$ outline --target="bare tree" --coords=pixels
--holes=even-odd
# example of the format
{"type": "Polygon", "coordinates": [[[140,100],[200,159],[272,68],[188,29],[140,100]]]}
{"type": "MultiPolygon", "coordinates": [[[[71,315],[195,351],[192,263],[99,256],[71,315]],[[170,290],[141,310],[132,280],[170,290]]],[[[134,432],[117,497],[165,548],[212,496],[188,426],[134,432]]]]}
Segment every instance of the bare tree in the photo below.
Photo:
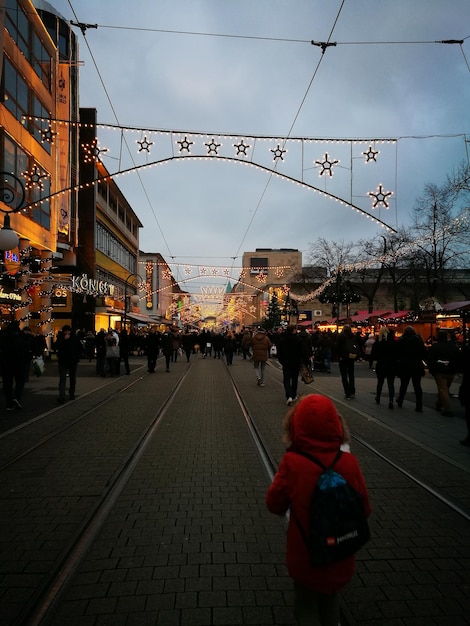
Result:
{"type": "Polygon", "coordinates": [[[438,296],[446,302],[446,283],[449,279],[449,270],[455,268],[464,266],[468,261],[468,239],[470,232],[470,226],[468,218],[468,208],[461,205],[463,195],[466,191],[467,180],[465,176],[466,168],[461,174],[462,187],[458,188],[456,181],[447,184],[441,187],[431,184],[426,185],[423,196],[417,199],[413,212],[413,221],[412,226],[415,248],[413,256],[414,265],[420,270],[422,279],[426,282],[429,297],[434,298],[438,296]]]}

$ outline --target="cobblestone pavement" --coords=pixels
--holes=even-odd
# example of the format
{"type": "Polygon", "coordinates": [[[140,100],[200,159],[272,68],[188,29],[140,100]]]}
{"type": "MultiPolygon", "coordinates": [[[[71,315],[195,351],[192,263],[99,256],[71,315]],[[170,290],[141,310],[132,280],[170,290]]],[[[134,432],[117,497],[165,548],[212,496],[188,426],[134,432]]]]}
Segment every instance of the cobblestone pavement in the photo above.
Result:
{"type": "MultiPolygon", "coordinates": [[[[284,567],[285,523],[265,510],[264,497],[269,479],[263,470],[233,393],[225,367],[219,360],[198,358],[156,429],[149,444],[62,598],[51,623],[86,626],[209,625],[251,624],[256,626],[293,625],[291,584],[284,567]]],[[[410,393],[402,410],[389,410],[386,403],[377,406],[374,401],[375,375],[365,363],[357,363],[356,400],[345,401],[335,365],[331,374],[316,373],[312,385],[300,385],[299,392],[328,393],[349,421],[354,436],[352,449],[359,456],[371,494],[374,510],[371,522],[373,540],[359,555],[357,576],[342,595],[349,623],[392,626],[453,625],[469,624],[469,523],[410,483],[407,478],[360,443],[364,439],[428,481],[444,483],[450,496],[466,507],[469,501],[470,450],[458,444],[465,434],[463,412],[454,398],[455,418],[444,418],[434,411],[435,386],[429,375],[423,380],[425,412],[416,415],[410,393]],[[442,536],[442,525],[449,529],[447,538],[442,536]]],[[[16,447],[25,448],[27,436],[40,436],[43,420],[38,419],[25,429],[21,424],[51,410],[48,424],[70,422],[68,433],[25,458],[23,466],[5,474],[0,490],[3,558],[0,567],[0,623],[13,626],[39,584],[106,485],[111,471],[121,463],[123,452],[149,422],[171,387],[188,367],[184,359],[172,365],[168,375],[158,365],[156,374],[147,376],[144,358],[131,359],[132,375],[112,379],[96,377],[93,363],[80,363],[76,401],[57,407],[57,381],[54,364],[49,364],[46,376],[29,380],[20,412],[1,413],[0,457],[4,462],[16,447]],[[115,395],[97,415],[93,410],[115,390],[115,395]],[[72,421],[85,416],[76,428],[72,421]]],[[[257,387],[252,365],[237,356],[229,369],[266,441],[278,460],[283,453],[281,425],[286,409],[278,362],[270,361],[265,388],[257,387]]]]}

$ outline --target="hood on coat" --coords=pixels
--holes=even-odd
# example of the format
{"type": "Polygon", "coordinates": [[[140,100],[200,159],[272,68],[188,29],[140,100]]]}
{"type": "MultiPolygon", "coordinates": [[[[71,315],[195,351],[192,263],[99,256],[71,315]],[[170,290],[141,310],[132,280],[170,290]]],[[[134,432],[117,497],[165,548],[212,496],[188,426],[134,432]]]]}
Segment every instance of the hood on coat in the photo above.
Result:
{"type": "Polygon", "coordinates": [[[318,394],[311,394],[302,399],[296,406],[294,412],[291,417],[290,430],[292,446],[304,449],[313,448],[325,449],[326,450],[339,447],[343,441],[343,427],[334,403],[328,397],[318,394]]]}

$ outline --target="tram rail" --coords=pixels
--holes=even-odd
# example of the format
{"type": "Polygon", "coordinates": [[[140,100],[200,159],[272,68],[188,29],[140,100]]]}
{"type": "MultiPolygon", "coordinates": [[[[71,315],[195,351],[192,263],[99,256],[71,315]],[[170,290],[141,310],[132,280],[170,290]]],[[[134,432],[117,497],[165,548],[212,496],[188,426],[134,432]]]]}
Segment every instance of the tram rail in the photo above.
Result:
{"type": "MultiPolygon", "coordinates": [[[[117,447],[113,464],[107,465],[106,475],[101,471],[99,484],[89,487],[90,504],[80,523],[63,544],[50,569],[12,622],[12,626],[42,626],[49,623],[66,590],[72,583],[83,561],[123,490],[138,466],[149,444],[158,432],[167,412],[182,389],[198,359],[193,359],[192,363],[170,379],[158,377],[161,387],[157,390],[150,417],[140,422],[126,442],[117,447]]],[[[57,417],[61,412],[56,410],[45,413],[22,425],[20,430],[25,434],[32,426],[35,439],[29,446],[12,446],[13,453],[0,465],[0,477],[8,478],[15,472],[25,472],[23,464],[39,455],[43,461],[44,449],[50,454],[54,443],[60,442],[61,438],[80,437],[106,407],[130,407],[134,396],[140,393],[140,386],[148,381],[147,376],[139,376],[117,388],[111,384],[81,398],[85,409],[64,424],[57,424],[55,419],[48,425],[46,435],[33,429],[39,422],[46,423],[53,413],[57,417]]],[[[267,484],[274,474],[283,451],[280,428],[283,409],[279,407],[279,393],[263,389],[263,398],[254,384],[247,386],[245,368],[234,369],[223,366],[228,375],[233,393],[261,461],[267,484]]],[[[401,475],[401,481],[409,481],[410,490],[417,488],[426,494],[427,506],[432,509],[434,500],[450,509],[453,514],[467,522],[470,518],[468,509],[446,493],[448,485],[444,483],[439,488],[422,480],[421,476],[386,452],[387,446],[381,451],[376,442],[384,436],[375,434],[369,442],[367,432],[355,431],[355,424],[366,422],[360,410],[348,406],[347,410],[357,414],[351,423],[354,451],[366,456],[365,466],[389,467],[381,473],[388,476],[401,475]]],[[[453,463],[430,450],[418,446],[416,452],[428,466],[453,463]]],[[[354,626],[358,623],[345,602],[343,606],[342,626],[354,626]]],[[[0,434],[0,444],[3,450],[8,449],[9,438],[15,439],[19,428],[0,434]]],[[[269,368],[269,384],[283,387],[278,368],[269,368]]],[[[387,438],[394,438],[394,446],[399,448],[404,439],[387,428],[387,438]]],[[[452,482],[461,468],[456,462],[448,475],[452,482]]],[[[304,390],[313,393],[316,387],[310,386],[304,390]]],[[[380,424],[375,420],[373,427],[380,430],[380,424]]],[[[80,399],[69,405],[80,406],[80,399]]],[[[406,446],[412,446],[413,442],[407,439],[406,446]]]]}

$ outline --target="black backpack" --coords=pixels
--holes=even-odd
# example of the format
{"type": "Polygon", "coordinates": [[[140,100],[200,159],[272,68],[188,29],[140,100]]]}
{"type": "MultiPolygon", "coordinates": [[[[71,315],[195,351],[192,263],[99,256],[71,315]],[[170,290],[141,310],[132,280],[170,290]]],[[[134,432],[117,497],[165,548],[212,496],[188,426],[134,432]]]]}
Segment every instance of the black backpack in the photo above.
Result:
{"type": "Polygon", "coordinates": [[[316,567],[332,563],[343,559],[353,554],[370,539],[370,533],[362,499],[358,492],[346,482],[345,477],[332,469],[343,453],[340,449],[332,464],[328,468],[313,456],[305,452],[297,450],[295,452],[309,459],[323,469],[313,492],[310,509],[309,529],[304,529],[294,514],[295,520],[309,551],[312,565],[316,567]]]}

